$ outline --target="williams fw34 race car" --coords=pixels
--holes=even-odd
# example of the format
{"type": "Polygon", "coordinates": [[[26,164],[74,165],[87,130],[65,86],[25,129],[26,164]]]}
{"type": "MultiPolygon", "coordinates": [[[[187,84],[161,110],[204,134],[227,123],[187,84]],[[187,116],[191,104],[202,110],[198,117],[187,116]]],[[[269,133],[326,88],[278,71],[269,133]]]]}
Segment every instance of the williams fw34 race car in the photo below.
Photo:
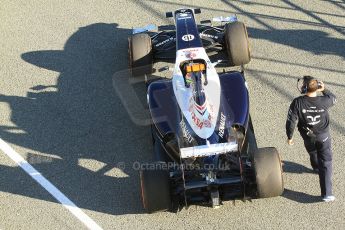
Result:
{"type": "Polygon", "coordinates": [[[172,79],[157,79],[147,82],[147,101],[152,121],[151,125],[154,149],[155,163],[143,165],[140,172],[141,192],[144,207],[148,213],[160,211],[176,211],[191,204],[201,204],[216,207],[226,200],[275,197],[281,195],[284,189],[280,156],[274,147],[258,148],[249,112],[249,98],[243,68],[250,60],[248,37],[245,25],[234,16],[215,18],[222,25],[216,26],[195,23],[195,14],[200,13],[200,9],[180,9],[165,15],[173,18],[175,26],[173,30],[153,32],[151,26],[135,29],[129,39],[129,58],[132,76],[149,76],[153,71],[153,61],[168,58],[175,58],[172,79]],[[211,62],[208,53],[215,50],[226,53],[231,66],[241,66],[241,71],[217,72],[215,66],[220,62],[211,62]]]}

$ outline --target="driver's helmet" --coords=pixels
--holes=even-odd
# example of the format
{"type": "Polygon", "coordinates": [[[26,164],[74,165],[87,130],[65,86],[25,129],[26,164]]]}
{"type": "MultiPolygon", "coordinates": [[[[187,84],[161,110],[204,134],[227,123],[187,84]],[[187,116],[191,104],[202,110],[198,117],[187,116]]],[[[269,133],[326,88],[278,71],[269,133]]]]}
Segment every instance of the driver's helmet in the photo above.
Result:
{"type": "Polygon", "coordinates": [[[204,83],[206,79],[204,75],[205,73],[205,64],[201,63],[188,63],[185,67],[185,81],[188,86],[192,88],[193,92],[193,98],[196,105],[197,106],[202,106],[204,105],[206,100],[204,91],[203,86],[204,83]]]}

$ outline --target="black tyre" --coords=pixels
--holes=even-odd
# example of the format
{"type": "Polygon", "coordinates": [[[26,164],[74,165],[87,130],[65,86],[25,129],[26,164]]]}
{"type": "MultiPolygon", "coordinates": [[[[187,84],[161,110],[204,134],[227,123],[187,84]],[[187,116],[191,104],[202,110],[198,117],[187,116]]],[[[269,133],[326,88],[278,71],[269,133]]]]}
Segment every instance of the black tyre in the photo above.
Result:
{"type": "Polygon", "coordinates": [[[261,148],[257,150],[254,154],[253,159],[253,163],[255,172],[257,188],[257,194],[259,198],[265,198],[278,196],[282,194],[284,189],[283,182],[281,161],[278,153],[276,149],[272,147],[266,148],[261,148]]]}
{"type": "Polygon", "coordinates": [[[249,46],[248,37],[247,31],[245,26],[244,23],[240,22],[235,22],[226,24],[224,37],[225,39],[225,43],[229,59],[230,64],[234,66],[244,65],[245,64],[249,63],[250,59],[251,59],[250,54],[249,46]]]}
{"type": "Polygon", "coordinates": [[[152,48],[151,39],[149,35],[145,33],[139,33],[141,34],[136,34],[130,37],[129,38],[129,63],[131,71],[133,76],[140,76],[146,74],[150,74],[152,73],[153,65],[153,61],[152,48]]]}
{"type": "Polygon", "coordinates": [[[143,205],[146,211],[150,213],[161,211],[166,211],[171,209],[171,204],[170,189],[169,176],[168,171],[164,169],[163,163],[157,163],[155,169],[146,169],[140,171],[141,193],[143,205]]]}

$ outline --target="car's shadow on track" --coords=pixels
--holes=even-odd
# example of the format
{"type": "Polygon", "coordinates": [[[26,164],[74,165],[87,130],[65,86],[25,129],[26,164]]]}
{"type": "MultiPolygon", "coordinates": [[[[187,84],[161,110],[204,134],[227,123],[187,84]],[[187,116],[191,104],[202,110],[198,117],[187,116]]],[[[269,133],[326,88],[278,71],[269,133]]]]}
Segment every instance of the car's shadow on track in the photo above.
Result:
{"type": "MultiPolygon", "coordinates": [[[[16,126],[12,127],[4,126],[0,127],[0,136],[6,142],[28,149],[27,160],[80,208],[116,215],[143,212],[140,199],[139,176],[138,170],[133,168],[133,164],[150,160],[152,153],[150,129],[146,126],[141,126],[132,122],[123,104],[113,88],[113,74],[127,68],[127,38],[132,30],[121,28],[116,24],[97,23],[80,28],[66,42],[63,50],[51,50],[31,51],[22,54],[22,60],[38,67],[59,72],[58,78],[55,85],[38,85],[28,90],[27,97],[20,96],[0,95],[0,101],[7,103],[11,109],[11,121],[16,126]]],[[[20,189],[14,179],[13,183],[2,183],[0,189],[5,192],[50,201],[53,199],[47,193],[38,193],[33,189],[20,189]]],[[[20,168],[0,167],[1,172],[12,178],[13,173],[19,174],[20,168]]],[[[144,84],[140,90],[145,91],[144,84]]],[[[46,76],[36,76],[42,79],[46,76]]]]}

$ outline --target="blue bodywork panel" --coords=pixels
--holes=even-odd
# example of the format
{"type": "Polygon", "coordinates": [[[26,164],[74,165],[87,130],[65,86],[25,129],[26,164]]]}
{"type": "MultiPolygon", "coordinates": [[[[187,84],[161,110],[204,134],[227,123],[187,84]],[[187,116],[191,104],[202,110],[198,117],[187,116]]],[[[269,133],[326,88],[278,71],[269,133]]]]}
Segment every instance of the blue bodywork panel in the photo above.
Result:
{"type": "Polygon", "coordinates": [[[177,133],[179,128],[178,126],[181,120],[179,111],[180,111],[176,100],[174,95],[172,81],[170,80],[158,80],[151,83],[148,88],[148,103],[153,123],[156,127],[162,138],[166,134],[170,132],[177,133]]]}
{"type": "MultiPolygon", "coordinates": [[[[192,135],[196,142],[190,143],[192,145],[200,145],[205,144],[205,140],[198,138],[191,129],[187,121],[184,120],[174,95],[173,88],[171,80],[158,80],[151,83],[148,88],[148,94],[149,98],[148,101],[149,107],[153,121],[159,133],[162,137],[168,133],[174,133],[178,136],[180,135],[181,121],[192,135]]],[[[220,80],[222,93],[221,94],[221,102],[219,116],[222,112],[226,117],[226,127],[230,128],[233,124],[237,124],[247,128],[247,124],[249,115],[249,103],[248,92],[246,87],[244,78],[241,73],[237,72],[220,74],[220,80]]],[[[209,139],[210,143],[219,143],[226,142],[228,133],[225,133],[223,138],[218,137],[219,122],[219,118],[218,116],[217,126],[214,134],[209,139]]]]}
{"type": "Polygon", "coordinates": [[[249,113],[249,98],[247,89],[245,85],[245,80],[241,73],[237,72],[227,73],[219,75],[220,80],[221,84],[222,96],[222,101],[223,101],[222,105],[229,105],[230,109],[234,119],[232,124],[239,124],[246,127],[248,117],[249,113]]]}
{"type": "Polygon", "coordinates": [[[186,10],[179,10],[175,12],[176,35],[177,50],[185,49],[187,48],[191,48],[202,47],[202,43],[199,34],[192,10],[188,9],[184,9],[186,10]]]}

